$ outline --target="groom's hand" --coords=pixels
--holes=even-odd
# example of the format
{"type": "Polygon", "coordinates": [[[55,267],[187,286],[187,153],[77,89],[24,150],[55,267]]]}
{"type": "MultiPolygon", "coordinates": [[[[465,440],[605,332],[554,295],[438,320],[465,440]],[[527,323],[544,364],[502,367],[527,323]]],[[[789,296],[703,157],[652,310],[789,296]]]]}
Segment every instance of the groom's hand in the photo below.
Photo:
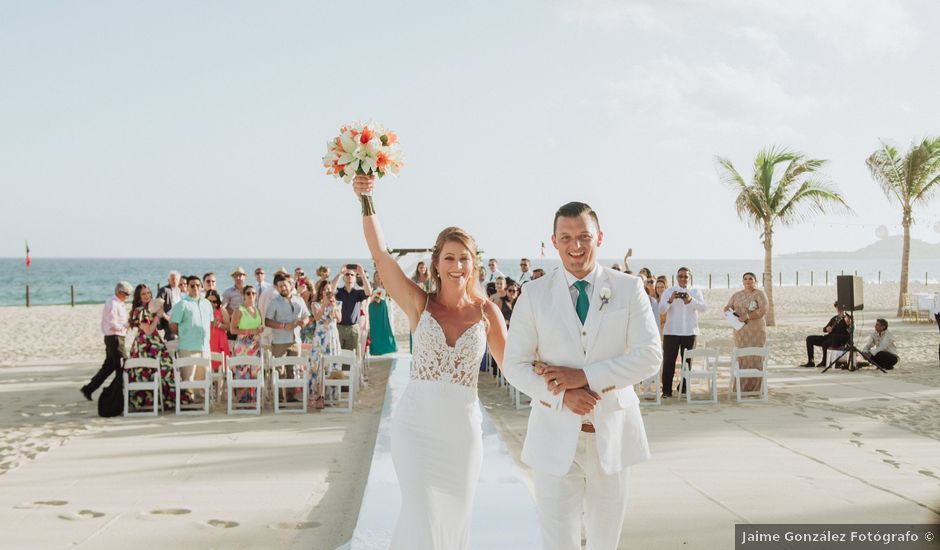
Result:
{"type": "Polygon", "coordinates": [[[563,402],[566,407],[574,413],[582,416],[591,413],[598,402],[601,398],[599,395],[587,388],[581,388],[577,389],[570,389],[564,392],[563,402]]]}
{"type": "Polygon", "coordinates": [[[548,365],[541,363],[535,363],[536,373],[541,375],[546,382],[548,390],[555,395],[566,390],[571,389],[583,388],[589,385],[584,370],[580,369],[548,365]]]}

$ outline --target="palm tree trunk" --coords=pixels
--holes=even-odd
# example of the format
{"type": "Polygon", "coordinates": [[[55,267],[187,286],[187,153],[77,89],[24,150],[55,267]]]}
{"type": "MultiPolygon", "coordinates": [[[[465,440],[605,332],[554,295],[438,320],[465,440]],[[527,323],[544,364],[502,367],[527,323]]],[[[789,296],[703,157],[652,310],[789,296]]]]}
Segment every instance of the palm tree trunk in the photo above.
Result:
{"type": "Polygon", "coordinates": [[[903,301],[904,294],[908,293],[909,285],[909,269],[910,247],[910,226],[912,222],[912,214],[910,205],[904,205],[903,210],[902,224],[903,230],[903,241],[900,278],[899,302],[897,314],[898,318],[902,315],[903,301]]]}
{"type": "Polygon", "coordinates": [[[765,253],[764,262],[764,280],[765,292],[768,303],[768,310],[765,316],[765,321],[767,326],[775,326],[775,319],[773,293],[772,248],[772,239],[773,227],[771,221],[765,221],[763,241],[765,253]]]}

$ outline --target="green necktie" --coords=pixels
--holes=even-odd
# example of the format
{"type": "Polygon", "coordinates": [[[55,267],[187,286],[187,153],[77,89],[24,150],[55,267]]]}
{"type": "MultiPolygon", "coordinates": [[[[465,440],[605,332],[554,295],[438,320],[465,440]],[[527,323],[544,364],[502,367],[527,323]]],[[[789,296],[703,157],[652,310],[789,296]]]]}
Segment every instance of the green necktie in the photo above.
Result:
{"type": "Polygon", "coordinates": [[[586,292],[586,288],[588,284],[588,281],[578,280],[574,284],[578,291],[578,296],[576,304],[576,312],[583,326],[586,319],[589,308],[589,298],[586,292]]]}

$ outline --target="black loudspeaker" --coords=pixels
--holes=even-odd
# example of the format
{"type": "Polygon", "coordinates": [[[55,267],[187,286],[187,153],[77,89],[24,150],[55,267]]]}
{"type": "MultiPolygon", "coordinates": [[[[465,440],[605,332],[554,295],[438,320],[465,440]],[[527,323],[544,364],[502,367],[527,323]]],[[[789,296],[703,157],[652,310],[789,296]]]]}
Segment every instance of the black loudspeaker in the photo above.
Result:
{"type": "Polygon", "coordinates": [[[855,311],[864,309],[863,289],[863,280],[861,277],[848,275],[841,275],[837,277],[837,303],[846,311],[855,311]]]}

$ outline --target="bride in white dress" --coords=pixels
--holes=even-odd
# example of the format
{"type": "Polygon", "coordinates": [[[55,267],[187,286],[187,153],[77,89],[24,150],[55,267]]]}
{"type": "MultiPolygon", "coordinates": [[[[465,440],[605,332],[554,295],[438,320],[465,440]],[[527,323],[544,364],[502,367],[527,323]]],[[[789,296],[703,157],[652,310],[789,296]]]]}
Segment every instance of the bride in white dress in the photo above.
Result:
{"type": "MultiPolygon", "coordinates": [[[[496,362],[501,365],[507,330],[501,312],[493,303],[485,299],[477,281],[476,247],[472,238],[460,228],[450,227],[439,234],[432,253],[430,292],[411,281],[388,252],[376,216],[363,214],[363,231],[373,259],[389,294],[408,316],[413,334],[413,355],[410,381],[392,418],[391,447],[393,460],[402,494],[402,507],[391,545],[392,550],[456,550],[469,548],[469,532],[473,499],[482,460],[481,414],[477,394],[479,367],[487,345],[496,362]]],[[[355,194],[372,193],[373,177],[357,176],[354,181],[355,194]]]]}

